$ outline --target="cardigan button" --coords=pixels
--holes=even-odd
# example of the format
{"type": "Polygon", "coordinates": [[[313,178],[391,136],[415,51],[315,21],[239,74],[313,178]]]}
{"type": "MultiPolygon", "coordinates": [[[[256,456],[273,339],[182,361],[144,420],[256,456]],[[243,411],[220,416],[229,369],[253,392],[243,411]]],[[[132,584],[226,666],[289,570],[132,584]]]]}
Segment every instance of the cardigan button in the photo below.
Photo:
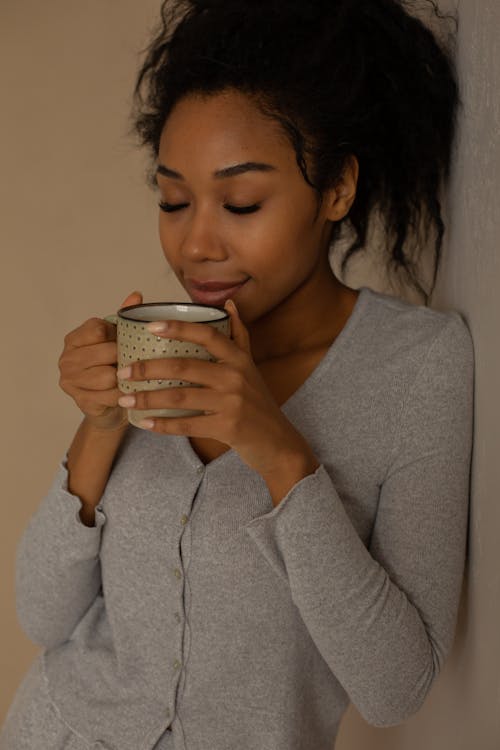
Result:
{"type": "Polygon", "coordinates": [[[188,518],[186,515],[183,515],[181,518],[181,524],[183,524],[183,525],[187,524],[189,519],[188,518]]]}

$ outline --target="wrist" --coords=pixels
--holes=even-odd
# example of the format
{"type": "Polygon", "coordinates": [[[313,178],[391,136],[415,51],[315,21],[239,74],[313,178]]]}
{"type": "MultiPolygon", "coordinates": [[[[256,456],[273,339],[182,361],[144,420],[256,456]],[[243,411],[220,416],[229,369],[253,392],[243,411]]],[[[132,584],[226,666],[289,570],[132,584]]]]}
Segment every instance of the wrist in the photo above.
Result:
{"type": "Polygon", "coordinates": [[[302,451],[297,451],[283,454],[277,466],[272,473],[263,477],[268,487],[274,506],[278,505],[295,485],[307,476],[314,474],[320,465],[319,461],[309,448],[302,451]]]}
{"type": "Polygon", "coordinates": [[[106,433],[124,432],[129,426],[127,411],[125,409],[123,414],[110,418],[92,417],[86,414],[85,421],[86,425],[94,432],[108,434],[106,433]]]}
{"type": "Polygon", "coordinates": [[[82,503],[82,506],[80,510],[79,515],[81,521],[85,526],[90,527],[95,527],[95,510],[96,506],[87,503],[85,504],[82,503]]]}

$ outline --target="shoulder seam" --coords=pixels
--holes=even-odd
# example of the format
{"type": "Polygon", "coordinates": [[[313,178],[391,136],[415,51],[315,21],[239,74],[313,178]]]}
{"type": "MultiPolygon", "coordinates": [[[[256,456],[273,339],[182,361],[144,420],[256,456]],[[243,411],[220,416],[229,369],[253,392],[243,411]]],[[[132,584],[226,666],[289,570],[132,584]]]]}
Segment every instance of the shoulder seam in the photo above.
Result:
{"type": "Polygon", "coordinates": [[[447,317],[451,314],[456,315],[460,315],[457,311],[452,309],[448,310],[437,310],[433,308],[422,305],[419,305],[399,297],[393,297],[390,295],[377,296],[371,297],[374,301],[383,306],[401,312],[410,312],[422,314],[426,316],[430,315],[434,319],[447,317]]]}

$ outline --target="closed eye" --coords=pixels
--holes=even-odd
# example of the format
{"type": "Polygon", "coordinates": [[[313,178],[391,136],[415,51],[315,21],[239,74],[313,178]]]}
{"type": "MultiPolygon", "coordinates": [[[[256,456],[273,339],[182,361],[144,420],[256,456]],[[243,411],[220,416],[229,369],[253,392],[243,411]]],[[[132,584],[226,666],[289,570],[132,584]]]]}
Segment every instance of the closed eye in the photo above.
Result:
{"type": "Polygon", "coordinates": [[[168,213],[172,212],[177,211],[189,205],[190,204],[180,204],[178,205],[170,204],[166,202],[159,202],[159,206],[161,210],[168,213]]]}
{"type": "Polygon", "coordinates": [[[237,214],[249,214],[254,213],[260,209],[260,204],[254,204],[254,205],[243,207],[239,207],[227,205],[223,206],[231,212],[237,214]]]}
{"type": "MultiPolygon", "coordinates": [[[[240,207],[232,206],[227,204],[223,207],[233,213],[242,215],[254,213],[260,209],[260,204],[255,204],[250,206],[240,207]]],[[[164,202],[160,202],[158,205],[163,212],[169,213],[177,211],[189,206],[189,204],[171,204],[164,202]]]]}

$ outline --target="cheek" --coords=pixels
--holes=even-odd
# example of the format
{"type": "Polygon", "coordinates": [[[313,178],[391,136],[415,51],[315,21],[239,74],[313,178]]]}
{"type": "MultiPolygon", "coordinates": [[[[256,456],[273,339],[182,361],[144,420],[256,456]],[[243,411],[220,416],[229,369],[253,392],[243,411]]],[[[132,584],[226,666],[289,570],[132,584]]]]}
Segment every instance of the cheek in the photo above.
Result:
{"type": "Polygon", "coordinates": [[[243,231],[244,243],[240,232],[233,236],[231,245],[240,256],[242,261],[247,261],[249,273],[251,267],[263,279],[277,273],[281,277],[294,277],[301,274],[308,264],[309,249],[315,245],[311,229],[311,223],[291,218],[289,211],[261,222],[256,222],[253,226],[247,225],[243,231]]]}
{"type": "Polygon", "coordinates": [[[296,241],[294,230],[290,223],[288,215],[270,212],[261,216],[257,215],[256,221],[242,222],[241,228],[231,234],[232,243],[236,247],[240,246],[244,247],[246,253],[251,253],[262,262],[268,262],[272,264],[273,260],[286,255],[290,242],[296,241]]]}

